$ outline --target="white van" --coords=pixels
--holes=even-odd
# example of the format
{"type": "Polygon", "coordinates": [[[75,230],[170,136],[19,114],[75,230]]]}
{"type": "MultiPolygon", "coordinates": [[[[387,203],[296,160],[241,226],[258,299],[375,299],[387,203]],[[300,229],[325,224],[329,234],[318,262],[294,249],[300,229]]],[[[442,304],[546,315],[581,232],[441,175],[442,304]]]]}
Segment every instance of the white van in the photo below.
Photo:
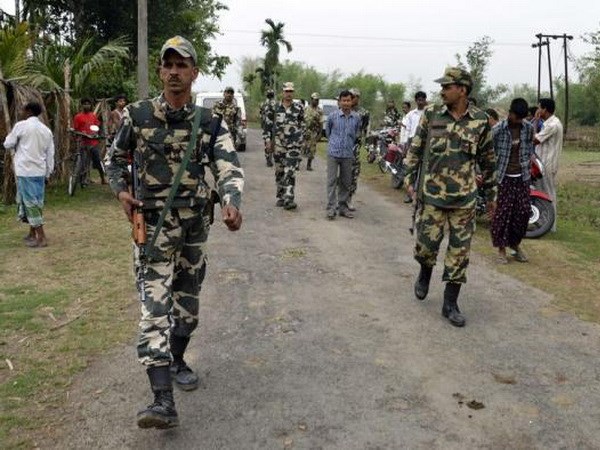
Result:
{"type": "Polygon", "coordinates": [[[325,136],[325,131],[327,119],[330,113],[338,109],[338,99],[320,99],[319,104],[323,111],[322,122],[323,136],[325,136]]]}
{"type": "MultiPolygon", "coordinates": [[[[242,129],[241,134],[238,138],[238,142],[236,144],[236,150],[242,152],[246,150],[247,120],[247,118],[244,99],[241,93],[235,91],[234,96],[234,100],[241,111],[241,121],[242,129]]],[[[223,99],[223,92],[196,92],[196,104],[205,108],[212,109],[215,103],[223,99]]]]}

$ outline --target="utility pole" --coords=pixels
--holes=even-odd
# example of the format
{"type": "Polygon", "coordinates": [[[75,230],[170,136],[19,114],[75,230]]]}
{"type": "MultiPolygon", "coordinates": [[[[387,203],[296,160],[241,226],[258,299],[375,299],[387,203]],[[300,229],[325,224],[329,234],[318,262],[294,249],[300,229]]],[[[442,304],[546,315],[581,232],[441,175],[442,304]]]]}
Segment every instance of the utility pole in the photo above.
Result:
{"type": "Polygon", "coordinates": [[[549,40],[550,39],[546,38],[546,42],[545,44],[547,48],[548,68],[549,77],[549,81],[550,95],[551,99],[554,99],[553,88],[552,67],[551,63],[550,46],[549,40]]]}
{"type": "Polygon", "coordinates": [[[542,50],[542,46],[546,44],[542,42],[542,35],[537,33],[536,37],[538,37],[538,43],[531,44],[533,48],[538,48],[538,68],[537,91],[537,99],[539,103],[539,101],[541,97],[541,68],[542,50]]]}
{"type": "Polygon", "coordinates": [[[148,39],[147,16],[147,0],[138,0],[138,56],[137,70],[138,88],[138,99],[144,99],[149,96],[148,75],[148,39]]]}
{"type": "Polygon", "coordinates": [[[565,87],[565,104],[564,125],[564,133],[566,134],[568,125],[569,109],[569,91],[568,87],[569,83],[568,78],[568,52],[567,41],[573,39],[573,36],[565,33],[561,35],[544,34],[540,33],[535,35],[538,39],[538,43],[532,44],[534,48],[538,47],[538,102],[540,97],[541,69],[541,46],[543,45],[547,46],[548,64],[550,83],[550,96],[554,99],[553,91],[552,74],[550,51],[550,39],[556,40],[557,39],[563,39],[564,61],[565,87]],[[545,42],[541,42],[543,38],[545,38],[545,42]]]}
{"type": "Polygon", "coordinates": [[[563,38],[564,61],[565,83],[565,105],[564,128],[564,133],[566,136],[568,126],[569,110],[569,92],[568,69],[568,53],[567,40],[572,40],[574,36],[570,36],[563,33],[562,39],[563,38]]]}
{"type": "Polygon", "coordinates": [[[20,23],[21,19],[20,8],[20,0],[15,0],[15,22],[16,24],[20,23]]]}

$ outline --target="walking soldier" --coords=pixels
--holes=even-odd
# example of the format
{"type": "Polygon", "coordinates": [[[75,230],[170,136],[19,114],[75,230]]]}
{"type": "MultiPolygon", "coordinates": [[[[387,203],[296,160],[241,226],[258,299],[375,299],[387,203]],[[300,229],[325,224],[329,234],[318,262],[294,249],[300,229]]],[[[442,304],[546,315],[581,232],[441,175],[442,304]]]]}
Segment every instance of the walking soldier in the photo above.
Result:
{"type": "Polygon", "coordinates": [[[134,256],[141,306],[140,334],[137,349],[139,361],[146,366],[154,399],[153,403],[137,415],[138,427],[168,428],[179,425],[173,397],[172,382],[187,391],[198,387],[198,377],[184,361],[184,353],[198,322],[198,298],[206,270],[205,244],[209,233],[211,191],[204,179],[206,164],[210,167],[216,180],[224,223],[232,231],[239,229],[242,221],[240,208],[243,185],[243,174],[227,127],[220,117],[213,117],[211,111],[193,104],[191,87],[198,74],[196,51],[188,40],[177,36],[166,41],[161,50],[160,78],[163,84],[163,91],[159,97],[134,103],[125,108],[123,119],[109,153],[108,172],[110,183],[130,221],[134,220],[134,230],[136,237],[145,222],[150,243],[145,245],[143,239],[137,239],[134,256]],[[128,164],[132,165],[133,177],[129,173],[128,164]]]}
{"type": "Polygon", "coordinates": [[[469,103],[467,99],[472,87],[472,79],[469,73],[460,68],[447,68],[443,77],[435,81],[442,85],[441,95],[444,105],[435,105],[427,108],[422,116],[418,130],[412,141],[407,157],[407,173],[404,185],[411,196],[415,196],[415,180],[419,180],[417,192],[420,209],[416,226],[417,237],[414,255],[421,267],[414,289],[416,297],[422,301],[426,298],[433,268],[443,236],[444,225],[449,223],[449,241],[446,253],[443,279],[446,283],[442,313],[454,326],[464,326],[465,320],[458,307],[457,301],[462,282],[466,283],[466,270],[469,262],[470,244],[475,225],[475,210],[477,189],[475,167],[479,166],[483,181],[483,189],[488,201],[489,212],[493,215],[496,198],[496,161],[493,148],[492,135],[485,113],[469,103]]]}
{"type": "Polygon", "coordinates": [[[304,144],[305,133],[304,112],[303,106],[298,102],[293,102],[294,86],[292,82],[286,82],[283,86],[283,99],[274,108],[270,109],[265,120],[265,127],[263,136],[267,150],[273,154],[275,166],[276,192],[277,201],[276,206],[291,210],[295,209],[297,205],[294,200],[295,174],[299,167],[301,159],[301,151],[304,144]]]}
{"type": "Polygon", "coordinates": [[[323,111],[319,106],[319,94],[315,92],[311,96],[311,103],[305,110],[306,133],[305,146],[305,154],[308,158],[307,165],[307,170],[312,172],[312,162],[315,156],[317,144],[322,135],[323,129],[323,125],[322,121],[323,111]]]}

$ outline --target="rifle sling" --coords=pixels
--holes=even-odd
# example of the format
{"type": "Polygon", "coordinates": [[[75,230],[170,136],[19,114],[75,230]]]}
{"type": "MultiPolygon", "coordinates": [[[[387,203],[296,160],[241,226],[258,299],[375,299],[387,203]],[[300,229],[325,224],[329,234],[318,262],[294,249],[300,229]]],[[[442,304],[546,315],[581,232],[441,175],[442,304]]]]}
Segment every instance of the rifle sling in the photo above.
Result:
{"type": "MultiPolygon", "coordinates": [[[[177,191],[184,172],[185,171],[190,160],[192,151],[196,146],[198,130],[200,125],[201,115],[201,110],[196,105],[195,110],[194,120],[191,133],[190,141],[186,150],[186,152],[173,181],[173,183],[164,206],[159,217],[158,221],[147,248],[147,257],[152,258],[155,246],[156,240],[164,223],[165,218],[167,213],[170,209],[177,191]]],[[[209,154],[209,156],[214,156],[214,154],[209,154]]]]}

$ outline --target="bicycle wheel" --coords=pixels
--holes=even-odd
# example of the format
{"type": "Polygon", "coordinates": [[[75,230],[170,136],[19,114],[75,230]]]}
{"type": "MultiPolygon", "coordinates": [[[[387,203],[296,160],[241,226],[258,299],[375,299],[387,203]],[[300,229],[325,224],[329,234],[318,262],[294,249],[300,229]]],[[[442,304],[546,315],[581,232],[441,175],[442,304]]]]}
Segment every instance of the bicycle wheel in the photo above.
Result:
{"type": "Polygon", "coordinates": [[[80,181],[81,169],[82,162],[81,159],[81,155],[78,153],[74,161],[72,166],[72,170],[68,180],[68,192],[69,196],[73,196],[80,181]]]}

